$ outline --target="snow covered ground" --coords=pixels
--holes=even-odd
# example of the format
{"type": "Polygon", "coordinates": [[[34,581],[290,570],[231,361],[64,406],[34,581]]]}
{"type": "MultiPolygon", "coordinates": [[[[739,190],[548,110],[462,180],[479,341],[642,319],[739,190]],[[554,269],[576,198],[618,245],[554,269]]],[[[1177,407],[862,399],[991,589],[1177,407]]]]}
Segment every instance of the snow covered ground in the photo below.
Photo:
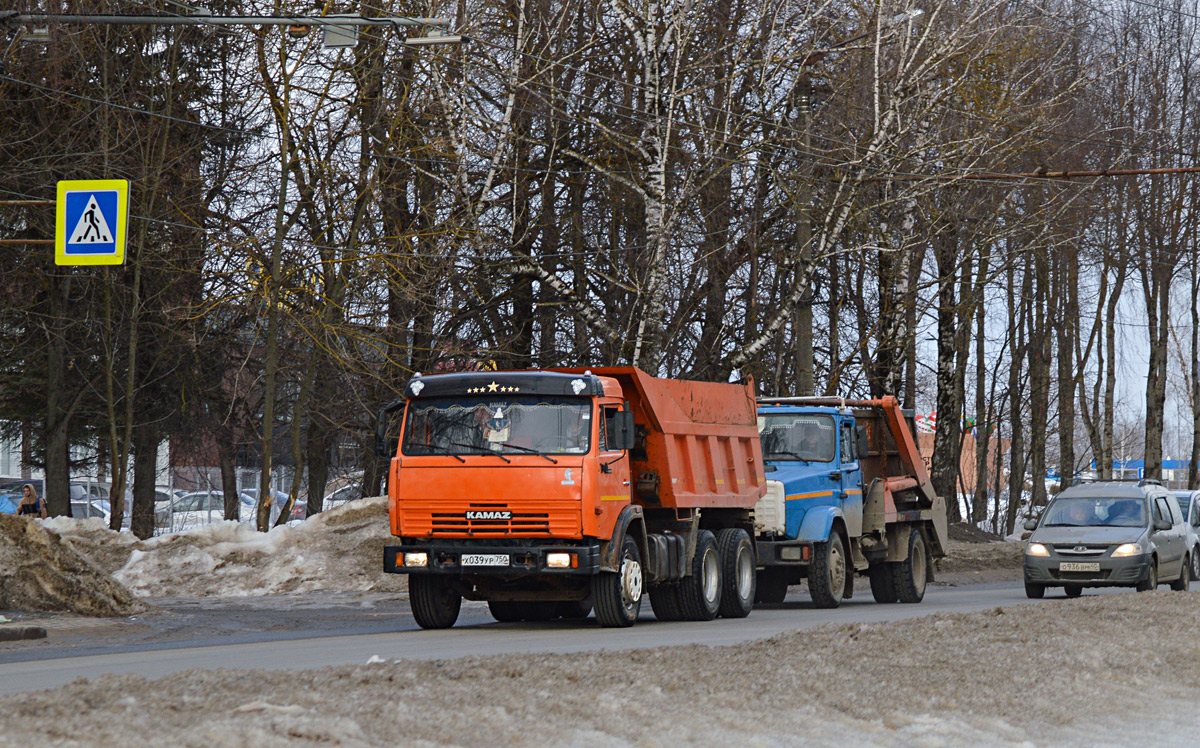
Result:
{"type": "MultiPolygon", "coordinates": [[[[1200,646],[1194,633],[1200,594],[1163,591],[1053,600],[972,614],[947,614],[886,624],[829,625],[732,648],[695,646],[569,655],[494,656],[431,662],[375,662],[297,672],[191,671],[152,682],[133,676],[108,676],[51,691],[7,697],[0,713],[0,746],[120,745],[125,746],[473,746],[678,746],[682,745],[813,746],[1192,746],[1197,719],[1194,695],[1200,684],[1200,646]]],[[[336,646],[336,640],[317,640],[312,646],[336,646]]]]}
{"type": "MultiPolygon", "coordinates": [[[[1200,638],[1194,634],[1200,594],[1164,591],[1085,596],[1074,601],[1059,598],[972,614],[946,614],[886,624],[827,625],[734,647],[693,646],[573,655],[511,655],[428,662],[372,660],[357,666],[294,671],[190,671],[152,682],[135,676],[107,676],[49,691],[7,697],[0,713],[0,748],[33,746],[365,746],[518,745],[646,746],[713,745],[784,746],[1192,746],[1199,718],[1193,696],[1200,685],[1200,638]]],[[[233,522],[143,541],[105,529],[98,520],[51,520],[43,523],[73,549],[149,603],[162,596],[250,597],[287,605],[313,591],[403,591],[403,579],[380,573],[382,547],[389,539],[384,498],[357,501],[302,523],[262,534],[233,522]]],[[[977,540],[953,542],[941,576],[959,584],[983,570],[1019,580],[1020,544],[977,540]]],[[[322,639],[312,646],[336,646],[336,639],[322,639]]]]}

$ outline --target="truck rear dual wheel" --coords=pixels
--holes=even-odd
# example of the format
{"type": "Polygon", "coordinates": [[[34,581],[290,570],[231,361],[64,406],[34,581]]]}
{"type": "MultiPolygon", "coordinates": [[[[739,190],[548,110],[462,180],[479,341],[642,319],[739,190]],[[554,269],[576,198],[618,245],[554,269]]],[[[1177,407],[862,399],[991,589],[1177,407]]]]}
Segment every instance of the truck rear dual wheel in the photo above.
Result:
{"type": "Polygon", "coordinates": [[[679,598],[679,585],[675,584],[669,585],[660,585],[650,590],[649,595],[652,610],[657,620],[663,622],[683,620],[683,614],[679,598]]]}
{"type": "Polygon", "coordinates": [[[707,530],[700,530],[697,536],[695,552],[691,561],[690,574],[682,579],[678,587],[680,607],[685,620],[700,621],[714,620],[719,611],[722,592],[722,564],[716,540],[712,532],[707,530]]]}
{"type": "Polygon", "coordinates": [[[906,560],[891,563],[893,584],[899,602],[911,604],[922,602],[927,583],[927,566],[928,560],[924,538],[919,529],[912,528],[909,535],[908,552],[906,560]]]}
{"type": "Polygon", "coordinates": [[[847,564],[844,545],[839,530],[831,530],[829,541],[814,544],[813,559],[808,572],[808,585],[810,595],[816,608],[837,608],[843,598],[847,572],[847,564]]]}
{"type": "Polygon", "coordinates": [[[753,608],[756,592],[756,564],[754,547],[747,532],[739,528],[727,528],[719,531],[716,538],[723,582],[719,607],[719,614],[726,618],[745,618],[753,608]]]}
{"type": "Polygon", "coordinates": [[[873,599],[878,603],[896,603],[898,599],[893,580],[893,572],[890,564],[886,562],[879,562],[869,565],[868,572],[873,599]]]}
{"type": "Polygon", "coordinates": [[[623,539],[619,568],[617,573],[603,572],[596,577],[593,583],[593,599],[597,621],[604,627],[631,627],[636,620],[641,608],[643,584],[643,571],[639,551],[633,538],[627,535],[623,539]]]}
{"type": "Polygon", "coordinates": [[[411,574],[408,580],[410,604],[415,621],[424,629],[440,629],[452,627],[456,621],[461,608],[462,596],[451,586],[450,581],[440,576],[420,574],[411,574]]]}

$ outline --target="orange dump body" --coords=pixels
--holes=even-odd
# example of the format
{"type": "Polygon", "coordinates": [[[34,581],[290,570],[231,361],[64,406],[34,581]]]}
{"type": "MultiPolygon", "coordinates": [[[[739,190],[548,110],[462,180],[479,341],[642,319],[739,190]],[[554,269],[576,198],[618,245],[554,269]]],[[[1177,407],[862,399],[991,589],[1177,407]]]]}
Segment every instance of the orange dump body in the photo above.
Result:
{"type": "MultiPolygon", "coordinates": [[[[629,455],[635,502],[650,508],[751,508],[766,492],[765,470],[757,426],[757,413],[753,381],[744,385],[654,378],[636,367],[602,367],[589,369],[595,375],[617,380],[633,411],[639,434],[638,445],[629,455]]],[[[585,369],[558,369],[565,372],[580,373],[585,369]]]]}

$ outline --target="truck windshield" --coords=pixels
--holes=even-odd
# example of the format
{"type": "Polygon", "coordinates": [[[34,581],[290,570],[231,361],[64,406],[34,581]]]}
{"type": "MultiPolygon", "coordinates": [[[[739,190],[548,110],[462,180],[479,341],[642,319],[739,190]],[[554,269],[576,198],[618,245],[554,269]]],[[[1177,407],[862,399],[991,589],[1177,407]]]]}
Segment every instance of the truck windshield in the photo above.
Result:
{"type": "Polygon", "coordinates": [[[1138,527],[1146,524],[1145,501],[1137,498],[1125,498],[1061,497],[1054,500],[1046,511],[1042,526],[1101,526],[1138,527]]]}
{"type": "Polygon", "coordinates": [[[405,421],[402,454],[411,455],[518,454],[586,454],[590,447],[592,402],[587,398],[543,396],[510,396],[495,398],[427,398],[410,401],[405,421]]]}
{"type": "Polygon", "coordinates": [[[829,462],[833,460],[835,439],[833,419],[829,416],[809,414],[759,414],[758,423],[764,459],[768,461],[799,460],[814,462],[829,462]]]}

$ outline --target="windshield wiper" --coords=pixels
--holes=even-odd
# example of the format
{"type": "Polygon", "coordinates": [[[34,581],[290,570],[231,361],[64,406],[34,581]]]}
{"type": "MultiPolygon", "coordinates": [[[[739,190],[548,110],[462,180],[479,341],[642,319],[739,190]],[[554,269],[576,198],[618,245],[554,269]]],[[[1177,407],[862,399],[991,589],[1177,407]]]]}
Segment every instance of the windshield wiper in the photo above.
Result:
{"type": "Polygon", "coordinates": [[[807,462],[809,459],[795,452],[784,450],[772,450],[766,453],[768,455],[788,455],[807,462]]]}
{"type": "Polygon", "coordinates": [[[510,443],[505,443],[501,446],[518,450],[524,452],[538,455],[548,460],[554,464],[558,464],[558,461],[541,451],[523,446],[510,443]]]}
{"type": "Polygon", "coordinates": [[[511,463],[511,461],[502,454],[476,445],[456,442],[447,442],[452,446],[462,447],[474,450],[478,450],[471,454],[486,455],[494,455],[500,458],[507,463],[511,463]]]}

